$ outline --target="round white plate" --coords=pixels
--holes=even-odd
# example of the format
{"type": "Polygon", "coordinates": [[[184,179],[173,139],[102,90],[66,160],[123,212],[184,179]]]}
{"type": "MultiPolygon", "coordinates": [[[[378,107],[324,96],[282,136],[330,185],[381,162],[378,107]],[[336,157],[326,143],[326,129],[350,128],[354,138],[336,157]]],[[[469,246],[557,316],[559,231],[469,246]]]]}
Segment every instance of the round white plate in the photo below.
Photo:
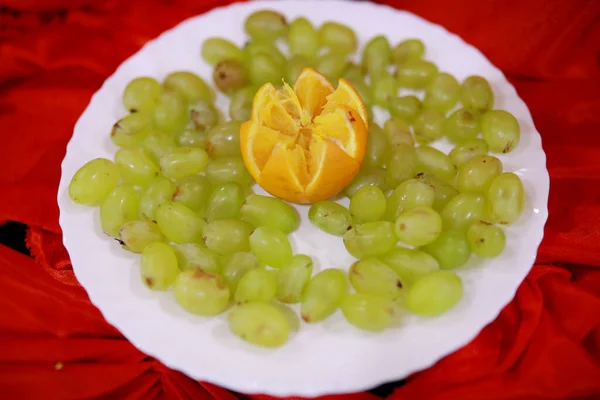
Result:
{"type": "MultiPolygon", "coordinates": [[[[447,31],[412,14],[365,2],[299,0],[253,2],[228,6],[187,20],[149,43],[121,65],[94,96],[77,123],[63,163],[58,199],[65,245],[70,255],[76,276],[106,319],[123,333],[135,346],[169,366],[199,380],[205,380],[240,392],[311,396],[364,390],[428,367],[444,356],[468,343],[512,298],[533,264],[546,220],[549,183],[541,141],[527,107],[503,75],[479,51],[447,31]],[[178,306],[170,293],[151,292],[143,285],[139,275],[138,256],[122,250],[118,244],[101,233],[97,209],[72,204],[67,193],[68,184],[75,171],[88,160],[97,157],[112,158],[116,149],[109,139],[111,125],[126,113],[121,103],[121,93],[128,81],[141,74],[163,79],[172,70],[190,69],[210,81],[211,69],[200,57],[201,43],[209,36],[223,36],[242,46],[246,39],[242,28],[245,17],[254,10],[268,7],[280,11],[290,19],[303,15],[317,25],[329,19],[351,25],[359,35],[362,46],[373,35],[384,34],[392,44],[409,37],[420,37],[427,45],[426,57],[460,80],[471,74],[480,74],[490,81],[496,96],[496,107],[510,111],[520,121],[522,141],[515,151],[501,158],[507,171],[514,171],[522,178],[527,194],[526,209],[518,223],[507,228],[507,248],[499,258],[482,263],[474,259],[458,272],[464,281],[465,295],[458,305],[444,316],[430,319],[407,316],[399,327],[377,334],[361,332],[344,322],[339,312],[322,323],[302,326],[281,349],[269,350],[249,346],[228,332],[226,315],[210,319],[189,315],[178,306]]],[[[291,237],[296,251],[315,256],[317,270],[333,267],[347,268],[352,262],[340,239],[318,231],[307,221],[307,207],[300,207],[303,227],[291,237]]],[[[377,113],[377,122],[382,123],[386,115],[377,113]]],[[[218,105],[226,106],[226,98],[219,97],[218,105]]],[[[449,150],[448,144],[440,143],[437,147],[449,150]]]]}

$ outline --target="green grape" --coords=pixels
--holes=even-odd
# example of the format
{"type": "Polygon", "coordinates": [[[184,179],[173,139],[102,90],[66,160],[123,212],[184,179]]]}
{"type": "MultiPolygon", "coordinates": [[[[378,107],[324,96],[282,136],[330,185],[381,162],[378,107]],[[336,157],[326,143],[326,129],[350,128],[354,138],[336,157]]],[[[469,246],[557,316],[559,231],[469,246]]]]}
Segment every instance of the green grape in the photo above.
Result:
{"type": "Polygon", "coordinates": [[[233,333],[249,343],[269,348],[279,347],[286,342],[290,331],[290,323],[284,314],[275,306],[271,304],[262,302],[250,302],[242,304],[236,306],[229,314],[229,328],[233,333]]]}
{"type": "Polygon", "coordinates": [[[206,148],[211,158],[230,156],[241,156],[240,145],[240,136],[239,138],[241,123],[238,121],[230,121],[216,126],[209,131],[208,130],[206,148]]]}
{"type": "Polygon", "coordinates": [[[382,191],[387,190],[386,175],[385,169],[376,167],[371,167],[367,165],[363,165],[351,182],[344,190],[344,194],[348,197],[353,196],[356,192],[356,191],[365,186],[371,185],[379,187],[382,191]]]}
{"type": "Polygon", "coordinates": [[[156,222],[150,221],[130,221],[121,226],[119,233],[119,240],[123,247],[125,249],[134,253],[141,253],[144,249],[144,248],[150,244],[164,241],[164,237],[161,232],[156,222]]]}
{"type": "Polygon", "coordinates": [[[388,100],[388,104],[390,113],[393,117],[398,118],[408,124],[412,124],[419,115],[420,114],[422,105],[420,100],[416,96],[411,95],[407,96],[393,97],[388,100]]]}
{"type": "Polygon", "coordinates": [[[190,270],[182,271],[178,276],[173,287],[173,293],[176,301],[187,311],[193,314],[204,316],[212,316],[220,314],[226,309],[229,303],[230,296],[230,292],[226,282],[220,275],[207,273],[199,270],[190,270]]]}
{"type": "Polygon", "coordinates": [[[286,234],[274,228],[267,226],[262,226],[255,229],[250,236],[249,241],[251,250],[262,263],[275,268],[280,268],[292,258],[292,247],[286,234]]]}
{"type": "Polygon", "coordinates": [[[279,199],[274,197],[251,194],[245,199],[240,212],[241,219],[251,224],[256,227],[265,226],[271,227],[277,229],[286,234],[288,234],[296,230],[300,223],[300,218],[296,210],[291,206],[285,202],[279,199]]]}
{"type": "Polygon", "coordinates": [[[204,215],[205,208],[212,190],[212,186],[206,177],[202,176],[193,176],[180,181],[179,182],[173,195],[172,200],[183,204],[197,213],[202,216],[204,215]]]}
{"type": "MultiPolygon", "coordinates": [[[[219,121],[219,113],[212,103],[201,99],[198,99],[191,103],[190,103],[188,107],[190,122],[186,127],[187,132],[192,130],[198,133],[203,133],[215,126],[219,121]]],[[[179,139],[180,145],[187,145],[181,142],[181,139],[179,139]]],[[[191,145],[193,144],[186,144],[191,145]]]]}
{"type": "Polygon", "coordinates": [[[213,37],[205,40],[203,43],[201,51],[202,58],[210,65],[214,65],[224,60],[230,59],[243,60],[243,51],[236,45],[230,41],[223,38],[213,37]]]}
{"type": "Polygon", "coordinates": [[[335,52],[329,52],[319,57],[316,64],[316,68],[319,72],[327,77],[331,82],[336,83],[339,79],[344,71],[347,62],[346,55],[341,53],[335,52]]]}
{"type": "Polygon", "coordinates": [[[451,230],[462,231],[466,230],[473,221],[484,219],[487,215],[487,206],[485,196],[477,193],[470,193],[460,193],[447,203],[441,213],[443,220],[445,230],[451,230]]]}
{"type": "Polygon", "coordinates": [[[400,247],[397,247],[378,258],[395,271],[400,278],[405,287],[409,287],[422,277],[432,272],[439,270],[439,265],[436,259],[429,254],[419,250],[400,247]]]}
{"type": "Polygon", "coordinates": [[[458,102],[460,94],[460,86],[457,80],[451,75],[447,73],[438,73],[432,80],[427,87],[423,103],[425,107],[438,110],[445,112],[454,107],[458,102]]]}
{"type": "Polygon", "coordinates": [[[415,174],[417,166],[417,154],[412,146],[405,144],[398,144],[392,148],[386,162],[386,182],[389,187],[395,187],[404,181],[413,177],[415,174]]]}
{"type": "Polygon", "coordinates": [[[508,153],[518,146],[520,139],[520,127],[516,118],[509,112],[502,110],[489,110],[481,118],[481,129],[483,136],[491,152],[500,153],[508,153]]]}
{"type": "Polygon", "coordinates": [[[206,207],[206,218],[208,222],[221,219],[234,219],[239,217],[241,208],[245,198],[244,191],[241,186],[233,182],[229,182],[215,187],[208,200],[206,207]]]}
{"type": "Polygon", "coordinates": [[[162,93],[156,106],[153,111],[153,122],[155,127],[160,131],[166,133],[174,133],[179,131],[184,128],[188,118],[187,105],[184,97],[176,92],[167,91],[162,93]]]}
{"type": "Polygon", "coordinates": [[[414,141],[412,133],[407,123],[402,120],[395,118],[389,118],[385,123],[383,127],[384,132],[388,139],[390,146],[393,147],[402,144],[407,145],[410,147],[414,147],[414,141]]]}
{"type": "Polygon", "coordinates": [[[179,244],[173,243],[171,245],[177,257],[179,268],[182,271],[191,269],[198,270],[213,274],[219,273],[221,269],[221,262],[216,254],[204,245],[199,243],[189,243],[179,244]]]}
{"type": "Polygon", "coordinates": [[[225,94],[230,94],[244,87],[248,82],[247,72],[241,61],[237,60],[224,60],[215,65],[213,72],[213,81],[218,89],[225,94]]]}
{"type": "Polygon", "coordinates": [[[131,112],[147,112],[152,110],[158,103],[161,93],[161,88],[160,84],[156,79],[148,77],[138,77],[129,82],[123,92],[122,100],[125,108],[131,112]]]}
{"type": "Polygon", "coordinates": [[[409,311],[415,314],[423,316],[436,316],[444,313],[451,309],[459,302],[463,295],[463,284],[460,278],[454,273],[450,271],[438,271],[430,274],[417,281],[413,287],[407,292],[406,305],[409,311]]]}
{"type": "Polygon", "coordinates": [[[431,255],[436,259],[441,269],[451,269],[459,267],[463,265],[469,260],[471,253],[470,247],[464,233],[456,231],[443,231],[435,241],[423,247],[422,250],[431,255]]]}
{"type": "Polygon", "coordinates": [[[491,258],[496,257],[501,254],[505,247],[505,235],[502,229],[488,222],[482,221],[477,221],[472,223],[467,231],[467,240],[473,253],[481,257],[491,258]]]}
{"type": "Polygon", "coordinates": [[[476,156],[481,156],[487,154],[488,150],[488,146],[483,139],[476,138],[476,139],[467,140],[461,144],[455,146],[449,154],[450,159],[454,165],[458,168],[462,167],[465,164],[470,160],[476,156]]]}
{"type": "Polygon", "coordinates": [[[367,222],[373,222],[383,219],[386,209],[386,205],[387,199],[383,192],[376,186],[365,186],[357,190],[350,200],[349,209],[351,215],[354,222],[360,224],[367,222]]]}
{"type": "Polygon", "coordinates": [[[253,39],[266,41],[270,42],[282,36],[286,33],[288,26],[285,16],[276,11],[270,10],[260,10],[254,12],[248,16],[244,24],[244,28],[247,34],[253,39]]]}
{"type": "Polygon", "coordinates": [[[289,60],[286,65],[286,71],[285,78],[288,83],[294,83],[304,68],[310,67],[311,64],[309,60],[303,56],[299,55],[294,55],[289,60]]]}
{"type": "Polygon", "coordinates": [[[403,283],[394,270],[378,259],[372,258],[367,258],[354,263],[348,272],[350,282],[356,291],[360,293],[365,293],[375,295],[392,299],[396,299],[402,295],[403,283]]]}
{"type": "Polygon", "coordinates": [[[181,179],[193,176],[203,171],[207,166],[209,162],[209,157],[206,151],[202,149],[194,147],[180,147],[171,150],[161,157],[160,162],[161,170],[164,175],[172,179],[181,179]]]}
{"type": "Polygon", "coordinates": [[[330,50],[348,54],[348,53],[352,53],[356,50],[357,44],[357,38],[355,32],[349,27],[345,25],[331,21],[327,21],[321,25],[318,32],[321,45],[330,50]]]}
{"type": "Polygon", "coordinates": [[[276,281],[277,285],[276,296],[279,301],[286,303],[299,303],[302,299],[302,295],[311,277],[313,269],[313,262],[311,258],[305,255],[298,254],[295,255],[277,271],[276,281]]]}
{"type": "Polygon", "coordinates": [[[159,205],[156,209],[156,220],[161,231],[170,241],[177,243],[201,243],[202,239],[202,230],[206,222],[192,210],[181,203],[177,202],[167,202],[159,205]]]}
{"type": "Polygon", "coordinates": [[[460,100],[464,107],[473,109],[482,112],[489,110],[494,106],[494,94],[487,80],[480,76],[468,76],[463,82],[460,88],[460,100]]]}
{"type": "Polygon", "coordinates": [[[277,287],[276,274],[272,271],[267,270],[264,268],[253,268],[246,272],[241,278],[238,283],[234,298],[237,303],[243,303],[257,301],[269,302],[275,298],[277,287]]]}
{"type": "Polygon", "coordinates": [[[425,45],[421,40],[417,39],[406,39],[395,46],[392,50],[392,61],[395,65],[400,66],[406,62],[413,60],[419,60],[423,58],[425,51],[425,45]]]}
{"type": "Polygon", "coordinates": [[[431,62],[420,59],[412,59],[404,62],[399,67],[397,73],[398,83],[401,88],[420,89],[426,88],[438,73],[438,67],[431,62]]]}
{"type": "Polygon", "coordinates": [[[370,123],[369,126],[368,138],[366,152],[363,162],[367,165],[376,167],[380,167],[384,166],[389,147],[389,143],[385,134],[381,128],[375,123],[370,123]]]}
{"type": "Polygon", "coordinates": [[[177,259],[173,251],[168,244],[157,242],[148,245],[144,249],[141,256],[141,274],[143,281],[147,287],[153,290],[159,290],[163,291],[168,289],[175,281],[179,272],[178,268],[177,259]]]}
{"type": "Polygon", "coordinates": [[[262,54],[268,56],[278,66],[282,68],[284,67],[287,61],[286,57],[278,48],[275,44],[270,42],[255,41],[251,41],[246,43],[244,50],[245,62],[246,64],[251,60],[257,56],[262,54]]]}
{"type": "Polygon", "coordinates": [[[185,147],[193,147],[203,149],[207,148],[206,147],[207,134],[205,131],[193,129],[188,125],[181,133],[177,135],[176,140],[178,146],[185,147]]]}
{"type": "Polygon", "coordinates": [[[260,263],[254,254],[247,252],[234,252],[227,260],[224,264],[222,270],[222,274],[229,286],[232,292],[234,293],[240,280],[244,274],[252,269],[260,267],[260,263]]]}
{"type": "Polygon", "coordinates": [[[308,283],[302,295],[301,308],[301,315],[303,320],[308,323],[315,323],[323,320],[335,312],[340,306],[347,291],[347,283],[345,274],[341,270],[335,269],[327,269],[315,275],[308,283]]]}
{"type": "Polygon", "coordinates": [[[152,133],[143,139],[140,145],[144,151],[155,163],[159,162],[161,157],[176,146],[173,136],[165,134],[159,133],[152,133]]]}
{"type": "Polygon", "coordinates": [[[250,251],[249,237],[253,230],[252,226],[246,222],[233,219],[225,219],[213,221],[205,226],[203,231],[204,241],[207,247],[218,254],[225,255],[240,252],[245,252],[250,251]]]}
{"type": "Polygon", "coordinates": [[[316,226],[323,231],[336,236],[342,236],[351,228],[352,222],[352,218],[349,211],[343,206],[330,200],[324,200],[312,204],[308,213],[309,220],[316,226]]]}
{"type": "Polygon", "coordinates": [[[433,208],[439,211],[443,209],[449,201],[453,198],[458,194],[458,190],[448,183],[432,174],[428,173],[420,173],[415,176],[415,179],[427,184],[434,189],[434,199],[433,208]]]}
{"type": "Polygon", "coordinates": [[[462,108],[455,111],[448,117],[444,123],[444,132],[450,141],[459,144],[469,141],[476,138],[480,129],[480,118],[479,114],[472,110],[462,108]]]}
{"type": "Polygon", "coordinates": [[[503,173],[494,179],[487,193],[489,213],[489,216],[492,222],[504,224],[510,224],[516,222],[522,213],[524,206],[524,199],[525,195],[523,185],[519,177],[513,173],[503,173]]]}
{"type": "Polygon", "coordinates": [[[404,211],[423,206],[424,207],[432,207],[435,199],[434,189],[429,185],[416,179],[410,179],[401,183],[390,195],[387,200],[385,219],[392,222],[395,222],[398,216],[404,211]]]}
{"type": "Polygon", "coordinates": [[[113,126],[110,134],[112,142],[119,147],[135,147],[139,145],[144,138],[148,135],[151,129],[150,122],[146,114],[138,113],[130,114],[116,122],[113,126]]]}
{"type": "Polygon", "coordinates": [[[257,89],[253,86],[248,86],[239,90],[232,94],[229,109],[229,115],[232,120],[241,121],[246,121],[250,119],[251,115],[252,103],[257,89]]]}
{"type": "Polygon", "coordinates": [[[206,175],[212,184],[221,184],[229,182],[234,182],[244,186],[248,186],[252,183],[252,178],[246,169],[242,159],[239,157],[223,157],[211,160],[206,169],[206,175]]]}
{"type": "Polygon", "coordinates": [[[444,114],[440,111],[436,109],[423,109],[414,122],[414,130],[417,141],[424,143],[428,143],[441,138],[444,133],[443,129],[445,120],[444,114]]]}
{"type": "Polygon", "coordinates": [[[372,108],[371,108],[373,101],[370,88],[365,82],[364,80],[357,80],[350,82],[356,90],[363,101],[367,109],[367,118],[370,124],[373,120],[372,108]]]}
{"type": "Polygon", "coordinates": [[[362,70],[372,78],[385,73],[391,60],[391,50],[390,45],[386,37],[380,35],[372,38],[366,45],[362,54],[362,70]]]}
{"type": "Polygon", "coordinates": [[[312,24],[306,18],[300,17],[295,19],[290,23],[287,37],[287,41],[290,53],[293,56],[298,55],[306,58],[310,60],[314,59],[316,56],[320,46],[319,39],[319,34],[312,24]]]}
{"type": "Polygon", "coordinates": [[[420,206],[409,210],[403,211],[397,219],[394,226],[396,235],[400,241],[412,246],[422,246],[432,242],[440,235],[442,228],[442,218],[436,211],[429,207],[420,206]]]}
{"type": "Polygon", "coordinates": [[[120,148],[115,155],[115,162],[119,169],[121,177],[127,182],[137,186],[146,186],[150,181],[158,176],[160,172],[158,165],[140,148],[120,148]]]}
{"type": "Polygon", "coordinates": [[[193,72],[185,71],[178,71],[168,74],[163,83],[164,90],[176,92],[184,98],[188,102],[192,102],[198,100],[202,100],[209,103],[212,103],[214,99],[214,94],[208,84],[200,77],[193,72]]]}
{"type": "Polygon", "coordinates": [[[351,82],[360,81],[364,82],[364,77],[360,67],[354,63],[352,62],[348,62],[344,71],[342,75],[343,78],[351,82]]]}
{"type": "Polygon", "coordinates": [[[456,179],[456,183],[457,187],[460,192],[479,192],[486,193],[495,177],[501,174],[503,169],[502,162],[496,157],[484,155],[474,157],[465,163],[459,170],[456,179]]]}
{"type": "Polygon", "coordinates": [[[120,229],[126,222],[132,221],[136,218],[138,210],[138,196],[133,186],[129,184],[121,184],[116,186],[114,190],[110,193],[100,206],[100,220],[102,229],[105,234],[114,237],[118,237],[120,229]]]}
{"type": "Polygon", "coordinates": [[[361,225],[355,226],[344,235],[344,245],[350,254],[359,259],[385,254],[391,250],[396,244],[398,240],[394,233],[394,224],[387,221],[379,221],[377,222],[369,222],[361,225]]]}
{"type": "Polygon", "coordinates": [[[119,167],[109,160],[102,158],[96,158],[83,165],[74,175],[69,185],[69,196],[75,203],[89,205],[96,205],[101,203],[117,185],[120,177],[120,171],[119,167]]]}
{"type": "Polygon", "coordinates": [[[378,75],[371,78],[371,91],[374,104],[378,105],[385,108],[389,108],[389,103],[390,99],[396,98],[398,94],[398,84],[396,78],[386,70],[384,70],[378,75]]]}
{"type": "Polygon", "coordinates": [[[361,293],[354,293],[345,297],[341,305],[341,310],[346,320],[354,326],[360,329],[368,331],[378,332],[390,327],[395,323],[397,315],[396,308],[392,300],[371,294],[361,293]]]}
{"type": "Polygon", "coordinates": [[[449,182],[452,182],[456,174],[456,168],[447,155],[434,147],[428,146],[419,146],[415,151],[417,156],[416,171],[418,173],[424,172],[433,174],[438,177],[449,182]]]}

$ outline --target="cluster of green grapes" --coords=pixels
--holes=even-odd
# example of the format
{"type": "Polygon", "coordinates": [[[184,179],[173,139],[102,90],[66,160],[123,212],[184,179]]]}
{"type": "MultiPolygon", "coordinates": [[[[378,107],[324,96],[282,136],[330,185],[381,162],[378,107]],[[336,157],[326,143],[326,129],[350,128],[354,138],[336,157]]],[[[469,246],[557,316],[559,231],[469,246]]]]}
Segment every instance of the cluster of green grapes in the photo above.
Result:
{"type": "Polygon", "coordinates": [[[463,297],[462,280],[451,270],[465,264],[472,252],[481,257],[496,257],[504,250],[505,236],[498,224],[510,224],[518,219],[523,209],[524,191],[518,175],[504,171],[501,161],[487,152],[510,152],[519,142],[519,126],[515,118],[505,111],[493,110],[494,95],[486,79],[472,75],[462,83],[424,59],[425,47],[418,39],[403,41],[393,49],[382,35],[374,38],[365,46],[360,67],[347,60],[358,45],[353,29],[331,21],[316,29],[303,17],[288,24],[282,15],[266,9],[249,15],[244,26],[251,39],[243,50],[223,38],[207,38],[202,48],[202,57],[215,67],[213,77],[216,87],[231,98],[228,123],[214,105],[215,93],[198,75],[184,70],[171,73],[161,82],[149,77],[136,78],[125,87],[122,103],[131,113],[114,124],[109,136],[119,148],[113,161],[98,157],[78,169],[69,186],[70,197],[78,204],[99,205],[102,231],[120,242],[125,250],[141,254],[141,277],[150,290],[172,290],[177,303],[195,315],[212,316],[225,312],[233,301],[235,305],[228,314],[231,331],[250,343],[271,347],[285,344],[291,328],[290,310],[281,304],[300,303],[302,319],[309,323],[321,321],[340,309],[348,322],[361,329],[379,331],[394,325],[401,307],[423,317],[443,314],[463,297]],[[326,269],[313,276],[313,261],[308,255],[294,254],[287,236],[299,227],[300,219],[295,209],[279,199],[252,193],[253,182],[241,159],[239,137],[240,121],[248,120],[256,87],[266,82],[294,81],[300,70],[311,65],[334,81],[344,76],[357,88],[369,109],[375,105],[387,108],[392,116],[382,128],[370,121],[368,145],[363,167],[344,193],[350,198],[349,209],[331,200],[314,203],[308,212],[311,223],[331,235],[342,236],[347,251],[358,259],[347,274],[338,269],[326,269]],[[427,144],[444,136],[457,145],[448,155],[427,144]],[[398,96],[399,88],[425,89],[424,101],[415,96],[398,96]],[[275,39],[286,37],[291,58],[287,60],[275,45],[275,39]],[[462,107],[446,116],[460,102],[462,107]],[[356,293],[349,293],[348,282],[356,293]]]}

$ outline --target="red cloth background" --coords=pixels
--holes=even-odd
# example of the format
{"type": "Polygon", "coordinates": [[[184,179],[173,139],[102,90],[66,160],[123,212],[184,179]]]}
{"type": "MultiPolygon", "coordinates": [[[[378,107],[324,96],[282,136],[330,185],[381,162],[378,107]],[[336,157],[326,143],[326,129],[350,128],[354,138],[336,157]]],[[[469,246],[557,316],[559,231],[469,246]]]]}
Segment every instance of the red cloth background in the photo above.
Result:
{"type": "MultiPolygon", "coordinates": [[[[239,399],[238,395],[206,383],[196,382],[138,351],[102,318],[74,277],[61,238],[56,200],[61,161],[74,124],[92,95],[119,64],[149,40],[184,19],[226,2],[215,0],[191,1],[141,0],[0,0],[0,221],[18,221],[29,225],[27,240],[33,259],[0,245],[0,399],[239,399]]],[[[536,264],[512,301],[471,343],[425,371],[415,374],[388,397],[392,399],[600,399],[600,148],[600,2],[596,0],[502,0],[488,1],[466,0],[388,0],[391,5],[414,12],[458,34],[484,52],[507,75],[529,107],[543,139],[551,180],[550,215],[536,264]]],[[[372,400],[378,396],[361,393],[355,395],[327,396],[322,399],[372,400]]],[[[266,396],[247,396],[256,400],[271,399],[266,396]]]]}

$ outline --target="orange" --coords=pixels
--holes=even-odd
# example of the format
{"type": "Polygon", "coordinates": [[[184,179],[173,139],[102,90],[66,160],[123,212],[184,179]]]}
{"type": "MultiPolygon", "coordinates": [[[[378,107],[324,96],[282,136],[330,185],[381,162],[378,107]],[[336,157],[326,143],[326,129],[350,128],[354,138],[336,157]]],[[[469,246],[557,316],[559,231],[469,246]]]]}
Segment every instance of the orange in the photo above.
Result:
{"type": "Polygon", "coordinates": [[[368,126],[366,109],[360,96],[350,83],[341,78],[337,89],[320,73],[311,68],[305,68],[292,87],[285,83],[279,90],[270,83],[261,86],[254,98],[250,120],[242,124],[240,132],[241,151],[245,165],[252,176],[263,189],[275,196],[294,203],[311,203],[333,197],[350,183],[360,168],[365,154],[368,132],[368,126]]]}

